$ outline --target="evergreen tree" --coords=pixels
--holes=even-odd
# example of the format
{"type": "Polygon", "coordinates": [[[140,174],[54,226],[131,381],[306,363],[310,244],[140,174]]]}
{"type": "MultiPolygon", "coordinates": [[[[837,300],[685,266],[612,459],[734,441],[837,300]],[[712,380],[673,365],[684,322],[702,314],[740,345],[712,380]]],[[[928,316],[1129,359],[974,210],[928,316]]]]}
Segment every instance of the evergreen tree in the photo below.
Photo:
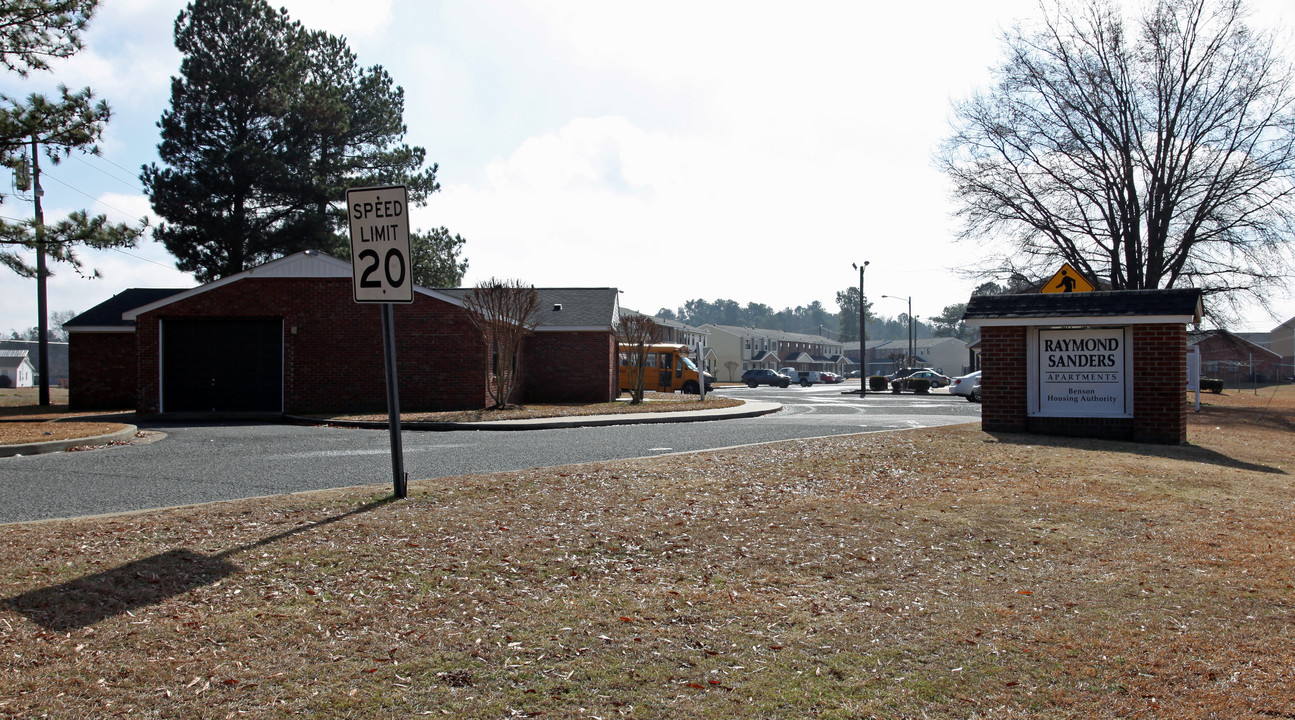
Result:
{"type": "MultiPolygon", "coordinates": [[[[177,266],[208,282],[299,250],[317,248],[342,256],[348,255],[342,204],[347,187],[406,184],[411,203],[422,205],[437,188],[435,165],[424,169],[425,150],[404,144],[403,92],[380,66],[362,69],[343,38],[309,31],[263,0],[194,0],[175,20],[175,44],[184,56],[179,77],[173,78],[171,108],[162,115],[159,154],[164,166],[146,165],[141,176],[157,214],[166,220],[155,234],[178,260],[177,266]]],[[[413,236],[416,269],[422,254],[429,273],[415,281],[436,279],[435,285],[457,284],[467,263],[457,257],[464,240],[441,229],[413,236]],[[431,253],[450,253],[436,262],[427,261],[431,253]]]]}
{"type": "Polygon", "coordinates": [[[414,283],[426,287],[441,288],[458,287],[467,268],[467,261],[457,259],[465,240],[457,234],[452,236],[446,228],[440,227],[428,233],[412,233],[411,238],[411,248],[414,283]]]}
{"type": "MultiPolygon", "coordinates": [[[[96,145],[111,114],[106,102],[96,102],[89,87],[75,92],[61,85],[55,97],[35,93],[22,100],[0,95],[0,163],[30,178],[33,142],[51,163],[57,163],[73,151],[99,153],[96,145]]],[[[0,5],[0,64],[17,75],[25,76],[32,70],[50,71],[49,59],[69,57],[82,47],[81,36],[97,4],[97,0],[10,0],[0,5]]],[[[132,246],[143,229],[108,223],[104,215],[91,216],[82,210],[43,228],[43,250],[49,259],[69,263],[80,273],[84,269],[74,250],[77,245],[101,248],[132,246]]],[[[25,277],[36,277],[36,268],[27,263],[26,254],[38,247],[34,220],[0,222],[0,264],[25,277]]]]}
{"type": "Polygon", "coordinates": [[[98,0],[6,0],[0,8],[0,62],[10,71],[26,77],[30,70],[50,70],[49,59],[70,57],[82,48],[81,35],[98,4],[98,0]]]}

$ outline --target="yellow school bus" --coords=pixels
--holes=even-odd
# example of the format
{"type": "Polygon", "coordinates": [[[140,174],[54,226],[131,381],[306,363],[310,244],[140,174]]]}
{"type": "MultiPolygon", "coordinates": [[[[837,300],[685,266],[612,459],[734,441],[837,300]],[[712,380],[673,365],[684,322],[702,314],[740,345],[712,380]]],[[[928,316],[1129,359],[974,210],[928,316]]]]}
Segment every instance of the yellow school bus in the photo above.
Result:
{"type": "MultiPolygon", "coordinates": [[[[644,390],[649,391],[699,393],[698,370],[689,355],[690,347],[682,344],[653,344],[645,346],[644,390]]],[[[637,355],[634,344],[620,344],[619,349],[619,388],[623,391],[630,391],[637,374],[637,355]]],[[[711,391],[714,378],[708,373],[704,373],[706,390],[711,391]]]]}

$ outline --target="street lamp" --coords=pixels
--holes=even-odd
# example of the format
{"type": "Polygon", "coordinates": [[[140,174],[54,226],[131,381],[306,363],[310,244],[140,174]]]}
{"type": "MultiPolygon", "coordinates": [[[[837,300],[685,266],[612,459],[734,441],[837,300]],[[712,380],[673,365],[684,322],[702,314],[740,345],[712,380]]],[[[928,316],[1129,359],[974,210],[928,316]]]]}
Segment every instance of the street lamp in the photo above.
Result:
{"type": "Polygon", "coordinates": [[[915,338],[913,320],[911,309],[911,296],[903,297],[882,295],[883,298],[896,299],[906,299],[908,306],[908,358],[905,363],[906,365],[910,362],[915,359],[915,338]]]}
{"type": "Polygon", "coordinates": [[[861,388],[860,393],[861,397],[865,397],[867,393],[868,376],[866,360],[866,305],[864,297],[864,274],[869,261],[865,261],[861,266],[852,262],[852,267],[859,270],[859,300],[860,304],[859,311],[860,330],[859,334],[860,340],[860,353],[859,357],[861,368],[860,374],[861,388]]]}

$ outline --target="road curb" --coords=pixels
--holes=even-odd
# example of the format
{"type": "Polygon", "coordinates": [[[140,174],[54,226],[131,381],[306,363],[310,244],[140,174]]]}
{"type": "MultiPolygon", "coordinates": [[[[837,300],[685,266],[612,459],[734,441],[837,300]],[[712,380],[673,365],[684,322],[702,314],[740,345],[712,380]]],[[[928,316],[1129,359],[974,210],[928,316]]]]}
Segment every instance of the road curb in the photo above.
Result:
{"type": "MultiPolygon", "coordinates": [[[[517,431],[626,425],[698,422],[756,417],[777,412],[782,409],[782,404],[766,401],[747,401],[741,406],[711,410],[583,416],[526,420],[475,422],[401,422],[401,430],[441,432],[474,430],[479,431],[517,431]]],[[[329,420],[288,415],[285,420],[296,423],[367,429],[388,429],[388,421],[329,420]]]]}
{"type": "Polygon", "coordinates": [[[60,452],[74,446],[91,445],[104,445],[117,441],[127,441],[133,439],[138,431],[137,425],[126,425],[123,430],[96,436],[30,443],[18,445],[0,445],[0,457],[42,454],[60,452]]]}

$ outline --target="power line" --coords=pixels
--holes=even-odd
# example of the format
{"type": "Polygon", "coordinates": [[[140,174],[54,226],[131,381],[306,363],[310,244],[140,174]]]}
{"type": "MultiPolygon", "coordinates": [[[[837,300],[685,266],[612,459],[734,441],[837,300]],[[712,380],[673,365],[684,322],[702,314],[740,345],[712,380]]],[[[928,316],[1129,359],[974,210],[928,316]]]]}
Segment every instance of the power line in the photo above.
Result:
{"type": "MultiPolygon", "coordinates": [[[[129,217],[133,217],[132,213],[118,208],[75,187],[51,175],[44,175],[44,179],[52,180],[88,198],[94,202],[129,217]]],[[[141,222],[142,218],[134,217],[134,220],[141,222]]]]}
{"type": "MultiPolygon", "coordinates": [[[[120,183],[143,195],[142,189],[135,183],[134,179],[128,181],[89,162],[84,158],[78,155],[73,155],[72,157],[86,166],[120,183]]],[[[122,167],[104,158],[99,158],[117,167],[122,167]]]]}

